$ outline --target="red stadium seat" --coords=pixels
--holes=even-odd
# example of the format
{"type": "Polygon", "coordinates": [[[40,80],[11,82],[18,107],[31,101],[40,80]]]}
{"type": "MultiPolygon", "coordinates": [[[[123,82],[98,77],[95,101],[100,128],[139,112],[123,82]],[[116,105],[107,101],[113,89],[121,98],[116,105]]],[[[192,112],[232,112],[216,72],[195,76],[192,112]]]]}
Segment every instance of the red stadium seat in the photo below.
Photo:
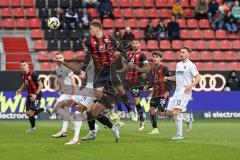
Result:
{"type": "Polygon", "coordinates": [[[190,39],[191,38],[191,34],[189,30],[180,30],[180,35],[182,39],[190,39]]]}
{"type": "Polygon", "coordinates": [[[174,54],[176,54],[176,58],[178,62],[179,61],[181,60],[180,51],[178,51],[174,54]]]}
{"type": "Polygon", "coordinates": [[[148,11],[147,9],[148,17],[149,18],[158,18],[158,13],[156,9],[149,9],[148,11]]]}
{"type": "Polygon", "coordinates": [[[49,60],[48,56],[45,56],[49,54],[48,53],[47,51],[41,51],[39,52],[38,53],[38,60],[41,61],[48,61],[49,60]]]}
{"type": "Polygon", "coordinates": [[[143,4],[142,0],[132,0],[132,7],[135,8],[140,8],[144,5],[143,4]]]}
{"type": "Polygon", "coordinates": [[[171,46],[170,41],[166,40],[161,40],[159,44],[160,48],[160,49],[169,50],[171,49],[171,46]]]}
{"type": "Polygon", "coordinates": [[[176,54],[174,52],[170,51],[165,51],[164,54],[163,59],[166,60],[175,60],[176,58],[175,59],[176,55],[175,57],[176,54]]]}
{"type": "Polygon", "coordinates": [[[31,35],[32,39],[41,39],[45,36],[43,36],[43,31],[40,29],[35,29],[31,31],[31,35]]]}
{"type": "Polygon", "coordinates": [[[4,22],[4,28],[7,29],[14,29],[15,27],[15,21],[12,19],[5,19],[4,22]]]}
{"type": "Polygon", "coordinates": [[[176,62],[169,62],[168,65],[168,67],[170,71],[175,71],[176,69],[176,62]]]}
{"type": "Polygon", "coordinates": [[[233,45],[232,49],[239,50],[240,50],[240,40],[233,40],[232,43],[232,47],[233,45]]]}
{"type": "Polygon", "coordinates": [[[51,51],[50,53],[50,57],[55,57],[58,52],[59,51],[51,51]]]}
{"type": "Polygon", "coordinates": [[[189,7],[189,1],[187,0],[180,0],[180,5],[184,7],[189,7]]]}
{"type": "Polygon", "coordinates": [[[210,29],[206,30],[203,30],[203,38],[206,39],[214,39],[215,38],[214,31],[210,29]]]}
{"type": "Polygon", "coordinates": [[[223,71],[228,71],[229,70],[229,66],[227,62],[218,62],[217,66],[218,64],[218,70],[223,71]]]}
{"type": "Polygon", "coordinates": [[[191,0],[190,2],[190,6],[193,7],[195,7],[198,3],[199,0],[191,0]]]}
{"type": "Polygon", "coordinates": [[[17,28],[22,29],[27,29],[28,28],[28,24],[29,24],[27,19],[19,18],[21,19],[17,19],[16,22],[16,24],[17,28]]]}
{"type": "Polygon", "coordinates": [[[172,20],[168,19],[164,19],[164,21],[163,22],[165,27],[167,27],[169,22],[172,20]]]}
{"type": "Polygon", "coordinates": [[[49,62],[42,62],[41,65],[41,70],[45,70],[48,71],[53,69],[53,63],[49,62]]]}
{"type": "Polygon", "coordinates": [[[173,40],[172,43],[172,49],[178,50],[181,49],[182,45],[182,41],[178,40],[173,40]]]}
{"type": "Polygon", "coordinates": [[[211,50],[218,50],[219,49],[219,45],[218,41],[214,40],[210,40],[209,42],[208,40],[208,48],[211,50]]]}
{"type": "Polygon", "coordinates": [[[126,27],[125,22],[125,20],[121,19],[116,19],[115,22],[115,27],[120,28],[125,28],[126,27]]]}
{"type": "Polygon", "coordinates": [[[240,60],[240,51],[236,53],[237,55],[238,60],[240,60]]]}
{"type": "Polygon", "coordinates": [[[149,40],[147,43],[147,48],[150,50],[158,50],[158,45],[157,41],[153,40],[149,40]]]}
{"type": "Polygon", "coordinates": [[[209,22],[210,21],[206,19],[202,19],[198,21],[199,23],[199,28],[205,29],[206,28],[210,28],[209,22]]]}
{"type": "Polygon", "coordinates": [[[23,2],[23,6],[26,7],[34,7],[34,0],[24,0],[23,2]]]}
{"type": "Polygon", "coordinates": [[[167,1],[165,0],[156,0],[156,7],[158,8],[162,8],[166,6],[167,1]]]}
{"type": "Polygon", "coordinates": [[[139,8],[141,9],[136,9],[134,10],[135,14],[135,17],[138,18],[146,18],[146,11],[147,10],[143,9],[139,8]]]}
{"type": "Polygon", "coordinates": [[[236,71],[240,70],[240,63],[238,62],[233,62],[229,63],[229,70],[238,70],[236,71]]]}
{"type": "Polygon", "coordinates": [[[24,9],[22,8],[15,8],[14,11],[14,17],[19,18],[23,18],[25,16],[24,11],[24,9]]]}
{"type": "Polygon", "coordinates": [[[124,19],[125,18],[133,18],[133,10],[129,8],[128,9],[124,9],[123,12],[124,19]]]}
{"type": "Polygon", "coordinates": [[[113,29],[106,29],[102,31],[106,34],[112,35],[114,31],[113,29]]]}
{"type": "MultiPolygon", "coordinates": [[[[98,17],[98,13],[97,13],[97,10],[95,8],[89,8],[88,11],[92,17],[98,17]]],[[[116,14],[114,14],[115,17],[117,17],[116,14]]],[[[114,11],[117,10],[117,9],[112,10],[114,11]]],[[[115,12],[114,12],[115,13],[115,12]]]]}
{"type": "Polygon", "coordinates": [[[139,22],[139,27],[141,28],[145,28],[147,26],[148,22],[148,20],[146,19],[140,19],[139,22]]]}
{"type": "Polygon", "coordinates": [[[211,61],[213,58],[211,53],[207,51],[203,51],[201,52],[200,53],[200,59],[203,60],[207,61],[211,61]]]}
{"type": "Polygon", "coordinates": [[[2,10],[2,14],[1,12],[2,15],[2,18],[8,18],[12,17],[12,9],[10,8],[4,8],[0,10],[2,10]]]}
{"type": "Polygon", "coordinates": [[[142,30],[136,29],[134,30],[132,30],[132,32],[135,36],[137,38],[143,38],[144,33],[143,32],[142,30]]]}
{"type": "Polygon", "coordinates": [[[37,16],[37,12],[35,8],[27,8],[26,11],[26,16],[30,18],[33,18],[37,16]]]}
{"type": "Polygon", "coordinates": [[[81,59],[85,59],[84,58],[86,54],[82,51],[79,51],[75,52],[73,57],[76,58],[77,57],[81,59]]]}
{"type": "Polygon", "coordinates": [[[190,57],[191,60],[195,60],[195,61],[200,59],[200,53],[196,51],[192,51],[190,57]]]}
{"type": "Polygon", "coordinates": [[[203,71],[201,70],[205,70],[205,66],[204,63],[200,62],[195,62],[195,64],[198,70],[203,71]]]}
{"type": "Polygon", "coordinates": [[[128,20],[127,21],[127,25],[132,28],[137,28],[137,21],[134,19],[130,19],[128,20]]]}
{"type": "Polygon", "coordinates": [[[229,51],[225,52],[225,59],[228,60],[236,60],[237,58],[236,53],[232,51],[229,51]]]}
{"type": "Polygon", "coordinates": [[[176,20],[180,27],[181,28],[186,28],[186,23],[185,19],[178,19],[176,20]]]}
{"type": "Polygon", "coordinates": [[[147,8],[153,8],[154,6],[154,1],[152,0],[146,0],[142,1],[144,2],[144,7],[147,8]]]}
{"type": "Polygon", "coordinates": [[[191,40],[186,40],[183,42],[184,46],[185,46],[189,47],[193,49],[195,48],[194,42],[191,40]]]}
{"type": "Polygon", "coordinates": [[[183,14],[184,17],[187,18],[194,18],[193,10],[191,9],[184,9],[183,14]]]}
{"type": "Polygon", "coordinates": [[[160,13],[160,18],[170,18],[171,16],[171,11],[167,9],[161,9],[159,15],[160,13]]]}
{"type": "Polygon", "coordinates": [[[32,29],[36,28],[40,28],[41,27],[40,20],[36,18],[32,18],[30,19],[29,20],[29,27],[32,29]]]}
{"type": "Polygon", "coordinates": [[[112,19],[104,19],[103,22],[103,27],[106,28],[113,28],[114,27],[114,23],[112,19]]]}
{"type": "Polygon", "coordinates": [[[218,61],[219,60],[224,60],[225,58],[224,53],[220,51],[216,51],[214,52],[213,53],[213,59],[218,61]]]}
{"type": "Polygon", "coordinates": [[[159,19],[152,19],[152,23],[155,28],[159,23],[159,19]]]}
{"type": "Polygon", "coordinates": [[[187,22],[187,28],[197,28],[198,27],[198,23],[196,19],[188,19],[187,22]]]}
{"type": "Polygon", "coordinates": [[[64,50],[63,55],[66,60],[72,60],[73,58],[73,52],[71,51],[65,51],[64,50]]]}
{"type": "Polygon", "coordinates": [[[3,24],[3,22],[1,18],[0,20],[0,30],[2,28],[3,24]]]}
{"type": "Polygon", "coordinates": [[[38,40],[34,42],[34,46],[36,50],[46,50],[46,42],[42,40],[38,40]]]}
{"type": "Polygon", "coordinates": [[[111,1],[114,8],[119,7],[119,5],[118,0],[113,0],[111,1]]]}
{"type": "Polygon", "coordinates": [[[11,0],[11,6],[14,7],[21,7],[22,5],[21,0],[11,0]]]}
{"type": "Polygon", "coordinates": [[[230,41],[226,40],[221,40],[223,41],[219,41],[220,45],[219,44],[220,48],[220,49],[227,50],[228,50],[232,49],[230,41]]]}
{"type": "Polygon", "coordinates": [[[171,8],[176,4],[176,0],[167,0],[167,7],[171,7],[171,8]]]}
{"type": "Polygon", "coordinates": [[[123,8],[127,8],[131,5],[130,4],[129,0],[120,0],[119,2],[119,6],[123,8]]]}
{"type": "Polygon", "coordinates": [[[141,44],[141,48],[142,50],[146,50],[147,49],[147,45],[146,45],[145,41],[142,40],[140,43],[141,44]]]}
{"type": "Polygon", "coordinates": [[[216,39],[227,39],[227,35],[225,30],[216,30],[216,39]]]}
{"type": "MultiPolygon", "coordinates": [[[[121,10],[117,8],[116,7],[113,11],[114,16],[117,18],[121,18],[121,10]]],[[[91,8],[95,11],[97,10],[95,8],[91,8]]]]}
{"type": "Polygon", "coordinates": [[[2,8],[11,6],[10,5],[10,0],[0,0],[0,7],[2,8]]]}
{"type": "Polygon", "coordinates": [[[229,33],[228,36],[229,39],[240,39],[239,34],[233,33],[229,33]]]}
{"type": "Polygon", "coordinates": [[[196,47],[195,48],[199,50],[204,50],[208,47],[207,46],[206,42],[202,40],[198,40],[197,42],[196,40],[196,47]]]}
{"type": "Polygon", "coordinates": [[[203,35],[202,37],[202,33],[201,30],[195,29],[197,30],[193,30],[192,29],[191,34],[192,39],[202,39],[203,35]]]}
{"type": "Polygon", "coordinates": [[[216,71],[218,67],[217,64],[218,63],[212,62],[206,62],[208,63],[204,63],[205,67],[205,70],[208,71],[216,71]]]}

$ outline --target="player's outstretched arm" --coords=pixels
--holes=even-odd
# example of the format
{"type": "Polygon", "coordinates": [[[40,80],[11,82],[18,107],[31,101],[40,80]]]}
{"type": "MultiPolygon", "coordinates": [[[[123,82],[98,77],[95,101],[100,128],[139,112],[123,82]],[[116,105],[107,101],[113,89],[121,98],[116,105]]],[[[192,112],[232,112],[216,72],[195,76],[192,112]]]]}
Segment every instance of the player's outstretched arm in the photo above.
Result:
{"type": "Polygon", "coordinates": [[[21,86],[16,92],[17,95],[21,94],[21,93],[23,90],[25,86],[23,82],[23,84],[21,86]]]}
{"type": "Polygon", "coordinates": [[[176,77],[174,76],[170,77],[164,77],[164,81],[168,81],[166,80],[172,81],[176,81],[176,77]]]}

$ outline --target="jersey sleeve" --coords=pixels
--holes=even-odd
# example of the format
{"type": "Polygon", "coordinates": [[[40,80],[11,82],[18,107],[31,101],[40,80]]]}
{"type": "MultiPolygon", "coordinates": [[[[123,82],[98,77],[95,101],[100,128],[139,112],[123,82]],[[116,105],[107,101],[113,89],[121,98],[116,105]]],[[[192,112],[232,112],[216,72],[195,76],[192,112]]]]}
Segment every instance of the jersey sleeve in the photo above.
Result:
{"type": "Polygon", "coordinates": [[[92,54],[93,53],[92,50],[90,39],[90,37],[86,38],[86,41],[84,42],[83,43],[84,52],[87,54],[92,54]]]}
{"type": "MultiPolygon", "coordinates": [[[[168,91],[169,92],[172,88],[172,83],[168,81],[164,82],[164,83],[166,91],[168,91]]],[[[170,75],[170,73],[167,67],[165,65],[163,68],[163,76],[165,76],[169,77],[170,75]]]]}
{"type": "Polygon", "coordinates": [[[34,82],[38,83],[40,80],[39,76],[36,72],[32,72],[32,78],[34,82]]]}
{"type": "Polygon", "coordinates": [[[141,54],[141,56],[139,60],[139,62],[144,64],[148,63],[148,60],[145,54],[143,54],[145,53],[141,54]]]}
{"type": "Polygon", "coordinates": [[[192,76],[194,76],[194,77],[199,74],[199,73],[195,64],[192,64],[190,68],[190,73],[191,71],[192,76]]]}

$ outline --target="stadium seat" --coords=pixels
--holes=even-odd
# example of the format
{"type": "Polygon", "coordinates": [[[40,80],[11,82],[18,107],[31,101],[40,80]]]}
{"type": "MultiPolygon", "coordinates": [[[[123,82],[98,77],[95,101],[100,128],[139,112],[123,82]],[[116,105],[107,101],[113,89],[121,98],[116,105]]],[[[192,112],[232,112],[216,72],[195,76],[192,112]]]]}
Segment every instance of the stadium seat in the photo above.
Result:
{"type": "Polygon", "coordinates": [[[78,59],[82,59],[83,60],[86,55],[85,52],[82,51],[78,51],[74,53],[73,57],[76,58],[77,56],[78,59]]]}
{"type": "Polygon", "coordinates": [[[237,56],[235,52],[231,51],[226,51],[225,54],[225,59],[228,60],[236,60],[237,58],[237,56]]]}
{"type": "Polygon", "coordinates": [[[144,40],[143,40],[139,43],[141,44],[141,48],[142,50],[146,50],[147,48],[147,46],[144,40]]]}
{"type": "Polygon", "coordinates": [[[123,10],[123,14],[124,18],[133,18],[133,10],[129,8],[123,10]]]}
{"type": "Polygon", "coordinates": [[[15,23],[14,19],[4,19],[4,28],[7,29],[14,29],[15,27],[15,23]]]}
{"type": "Polygon", "coordinates": [[[57,40],[49,40],[47,43],[47,50],[49,51],[53,51],[58,50],[58,44],[57,40]]]}
{"type": "Polygon", "coordinates": [[[206,42],[202,40],[198,40],[197,42],[196,40],[196,44],[195,49],[201,50],[205,50],[207,47],[207,46],[206,42]]]}
{"type": "Polygon", "coordinates": [[[118,6],[119,8],[118,0],[113,0],[111,1],[114,8],[115,10],[118,6]]]}
{"type": "Polygon", "coordinates": [[[199,28],[204,29],[210,28],[209,21],[210,20],[205,19],[201,19],[197,22],[199,23],[199,28]]]}
{"type": "Polygon", "coordinates": [[[37,16],[37,12],[35,8],[27,8],[26,11],[26,16],[29,18],[33,18],[37,16]]]}
{"type": "Polygon", "coordinates": [[[210,29],[206,29],[208,30],[203,30],[203,38],[206,39],[214,39],[215,38],[214,31],[210,29]]]}
{"type": "Polygon", "coordinates": [[[229,65],[229,70],[234,70],[239,71],[240,69],[240,63],[238,62],[230,62],[229,65]]]}
{"type": "Polygon", "coordinates": [[[189,7],[189,0],[180,0],[180,5],[183,7],[189,7]]]}
{"type": "Polygon", "coordinates": [[[29,27],[32,29],[36,28],[40,28],[41,25],[39,19],[35,18],[31,18],[30,20],[29,18],[29,27]]]}
{"type": "Polygon", "coordinates": [[[191,60],[195,60],[196,61],[200,59],[200,53],[196,51],[192,51],[190,57],[191,60]]]}
{"type": "Polygon", "coordinates": [[[34,41],[34,46],[36,50],[46,50],[46,42],[42,40],[36,40],[38,41],[34,41]]]}
{"type": "Polygon", "coordinates": [[[115,22],[115,27],[120,28],[125,28],[126,27],[125,22],[125,20],[121,19],[116,19],[115,22]]]}
{"type": "Polygon", "coordinates": [[[68,0],[60,0],[60,7],[63,8],[70,8],[70,1],[68,0]]]}
{"type": "Polygon", "coordinates": [[[217,64],[218,63],[212,62],[206,62],[205,64],[204,62],[205,70],[208,71],[216,71],[218,67],[217,64]]]}
{"type": "Polygon", "coordinates": [[[159,15],[160,13],[160,18],[170,18],[171,16],[171,11],[167,9],[161,9],[159,15]]]}
{"type": "Polygon", "coordinates": [[[30,8],[34,7],[34,0],[24,0],[23,3],[23,5],[25,8],[30,7],[32,7],[30,8]]]}
{"type": "Polygon", "coordinates": [[[80,38],[80,34],[79,30],[73,29],[69,31],[69,38],[72,40],[76,40],[80,38]]]}
{"type": "Polygon", "coordinates": [[[119,6],[122,8],[127,8],[131,5],[130,4],[129,0],[119,0],[119,6]]]}
{"type": "Polygon", "coordinates": [[[175,71],[176,69],[176,62],[169,62],[168,65],[168,67],[170,71],[175,71]]]}
{"type": "Polygon", "coordinates": [[[56,51],[52,51],[48,54],[50,54],[50,57],[55,57],[58,52],[59,51],[54,50],[56,51]]]}
{"type": "Polygon", "coordinates": [[[225,59],[224,52],[219,51],[215,51],[211,54],[213,54],[213,59],[217,61],[222,60],[224,60],[225,59]]]}
{"type": "Polygon", "coordinates": [[[232,49],[239,50],[240,50],[240,40],[233,40],[232,43],[232,49]]]}
{"type": "Polygon", "coordinates": [[[143,38],[144,34],[142,30],[136,29],[134,30],[132,30],[132,32],[135,36],[137,38],[143,38]]]}
{"type": "Polygon", "coordinates": [[[71,51],[65,51],[64,50],[63,55],[66,60],[72,60],[73,58],[73,52],[71,51]]]}
{"type": "MultiPolygon", "coordinates": [[[[121,11],[121,10],[117,8],[116,7],[113,11],[113,13],[116,19],[117,18],[121,18],[121,14],[122,16],[121,11]]],[[[90,8],[92,9],[97,13],[96,9],[94,8],[90,8]]],[[[89,13],[92,15],[90,11],[89,13]]]]}
{"type": "Polygon", "coordinates": [[[203,51],[199,53],[200,55],[200,59],[203,60],[207,61],[211,61],[213,58],[211,53],[207,51],[203,51]]]}
{"type": "Polygon", "coordinates": [[[17,19],[16,22],[16,27],[19,29],[27,29],[29,24],[27,19],[19,18],[21,19],[17,19]]]}
{"type": "Polygon", "coordinates": [[[187,22],[187,28],[197,28],[198,27],[198,23],[196,19],[188,19],[187,22]]]}
{"type": "Polygon", "coordinates": [[[1,18],[0,19],[0,28],[1,30],[3,26],[3,22],[1,18]]]}
{"type": "Polygon", "coordinates": [[[224,71],[228,71],[229,70],[229,66],[227,62],[218,62],[217,67],[218,65],[218,70],[224,71]]]}
{"type": "Polygon", "coordinates": [[[31,35],[32,39],[42,39],[44,37],[43,32],[43,31],[39,29],[35,29],[31,31],[31,35]]]}
{"type": "Polygon", "coordinates": [[[46,6],[46,0],[35,0],[35,4],[36,8],[39,8],[37,9],[41,8],[45,8],[46,6]]]}
{"type": "Polygon", "coordinates": [[[204,63],[200,62],[195,62],[195,64],[198,70],[201,71],[205,70],[205,66],[204,63]]]}
{"type": "Polygon", "coordinates": [[[148,16],[148,18],[158,18],[158,13],[156,9],[149,9],[147,10],[148,16]]]}
{"type": "Polygon", "coordinates": [[[190,6],[194,8],[197,4],[199,0],[190,0],[190,6]]]}
{"type": "Polygon", "coordinates": [[[163,22],[165,27],[167,27],[169,22],[172,20],[168,19],[164,19],[164,21],[163,22]]]}
{"type": "Polygon", "coordinates": [[[42,8],[38,10],[38,17],[42,19],[45,19],[49,17],[48,8],[42,8]]]}
{"type": "Polygon", "coordinates": [[[225,30],[216,30],[216,39],[227,39],[227,35],[225,30]]]}
{"type": "Polygon", "coordinates": [[[144,7],[147,8],[153,8],[154,6],[154,0],[145,0],[143,1],[144,3],[144,7]]]}
{"type": "Polygon", "coordinates": [[[240,60],[240,52],[239,50],[236,54],[237,56],[237,60],[240,60]]]}
{"type": "Polygon", "coordinates": [[[38,61],[48,61],[49,59],[47,55],[48,55],[48,52],[46,51],[41,51],[39,52],[38,53],[38,61]]]}
{"type": "Polygon", "coordinates": [[[171,46],[170,41],[166,40],[161,40],[159,44],[160,48],[161,49],[166,50],[170,50],[171,48],[171,46]]]}
{"type": "Polygon", "coordinates": [[[165,7],[167,2],[166,0],[156,0],[156,7],[159,8],[165,7]]]}
{"type": "Polygon", "coordinates": [[[0,7],[3,8],[11,6],[10,5],[10,0],[0,0],[0,7]]]}
{"type": "Polygon", "coordinates": [[[175,60],[176,59],[175,56],[176,54],[172,51],[165,51],[163,57],[164,60],[175,60]]]}
{"type": "Polygon", "coordinates": [[[182,39],[190,39],[191,38],[191,34],[189,30],[185,29],[187,30],[183,29],[185,30],[180,30],[180,35],[182,39]]]}
{"type": "Polygon", "coordinates": [[[210,40],[209,42],[208,40],[208,49],[213,50],[218,50],[219,49],[219,45],[218,41],[214,40],[210,40]]]}
{"type": "Polygon", "coordinates": [[[13,14],[15,18],[23,18],[25,16],[24,9],[22,8],[14,8],[14,12],[13,13],[15,14],[13,14]]]}
{"type": "Polygon", "coordinates": [[[135,28],[137,28],[137,21],[134,19],[128,19],[127,22],[127,26],[128,26],[134,29],[135,28]]]}
{"type": "Polygon", "coordinates": [[[79,51],[83,50],[83,48],[81,40],[75,40],[77,41],[73,41],[73,51],[79,51]]]}
{"type": "Polygon", "coordinates": [[[103,22],[103,27],[108,29],[109,28],[113,28],[114,27],[114,23],[112,19],[104,19],[103,22]]]}
{"type": "Polygon", "coordinates": [[[146,18],[146,10],[141,8],[137,9],[134,10],[135,14],[135,17],[138,18],[146,18]]]}
{"type": "Polygon", "coordinates": [[[186,28],[186,23],[185,19],[178,19],[175,21],[179,24],[180,28],[186,28]]]}
{"type": "Polygon", "coordinates": [[[44,37],[47,41],[48,40],[56,39],[56,31],[55,30],[47,29],[49,30],[44,30],[44,37]]]}
{"type": "Polygon", "coordinates": [[[182,41],[180,40],[173,40],[172,43],[172,49],[177,50],[181,49],[182,45],[182,41]]]}
{"type": "Polygon", "coordinates": [[[22,0],[11,0],[11,7],[21,7],[22,5],[22,0]]]}
{"type": "Polygon", "coordinates": [[[194,18],[193,10],[191,9],[184,9],[183,14],[184,17],[187,18],[194,18]]]}
{"type": "Polygon", "coordinates": [[[158,45],[157,41],[153,40],[149,40],[147,43],[147,48],[150,50],[158,50],[158,45]]]}
{"type": "Polygon", "coordinates": [[[193,49],[195,48],[194,42],[191,40],[186,40],[183,42],[184,46],[185,46],[189,47],[193,49]]]}
{"type": "Polygon", "coordinates": [[[49,62],[44,62],[40,63],[41,65],[41,70],[45,70],[48,71],[53,69],[53,63],[49,62]]]}
{"type": "Polygon", "coordinates": [[[239,34],[233,33],[229,33],[228,36],[229,39],[240,39],[240,38],[239,34]]]}
{"type": "Polygon", "coordinates": [[[48,0],[48,8],[57,8],[58,4],[58,0],[48,0]]]}
{"type": "Polygon", "coordinates": [[[159,23],[159,20],[161,19],[155,18],[157,19],[152,19],[152,23],[155,28],[159,23]]]}
{"type": "Polygon", "coordinates": [[[220,49],[224,50],[228,50],[232,49],[231,44],[231,42],[227,40],[221,40],[223,41],[219,41],[219,43],[220,49]]]}
{"type": "Polygon", "coordinates": [[[134,8],[140,8],[144,5],[143,4],[142,0],[132,0],[131,6],[134,8]]]}
{"type": "Polygon", "coordinates": [[[2,9],[1,10],[2,18],[8,18],[12,17],[12,9],[10,8],[4,8],[2,9]]]}
{"type": "Polygon", "coordinates": [[[201,30],[196,29],[191,31],[191,35],[192,39],[202,39],[203,35],[202,37],[202,33],[201,30]]]}
{"type": "Polygon", "coordinates": [[[65,40],[67,39],[60,41],[60,50],[62,51],[71,50],[71,44],[70,40],[65,40]]]}
{"type": "Polygon", "coordinates": [[[176,4],[176,0],[167,0],[167,2],[166,6],[170,8],[171,7],[172,7],[176,4]]]}

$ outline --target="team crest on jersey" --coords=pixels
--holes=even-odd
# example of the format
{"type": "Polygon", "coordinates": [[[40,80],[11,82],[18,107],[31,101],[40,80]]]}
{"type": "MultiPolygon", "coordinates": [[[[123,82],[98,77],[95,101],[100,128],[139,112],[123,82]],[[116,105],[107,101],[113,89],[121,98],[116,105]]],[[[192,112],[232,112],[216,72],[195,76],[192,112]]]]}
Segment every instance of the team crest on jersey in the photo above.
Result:
{"type": "Polygon", "coordinates": [[[104,42],[107,43],[109,42],[108,39],[104,39],[104,42]]]}
{"type": "Polygon", "coordinates": [[[29,81],[31,78],[31,76],[28,76],[29,81]]]}

